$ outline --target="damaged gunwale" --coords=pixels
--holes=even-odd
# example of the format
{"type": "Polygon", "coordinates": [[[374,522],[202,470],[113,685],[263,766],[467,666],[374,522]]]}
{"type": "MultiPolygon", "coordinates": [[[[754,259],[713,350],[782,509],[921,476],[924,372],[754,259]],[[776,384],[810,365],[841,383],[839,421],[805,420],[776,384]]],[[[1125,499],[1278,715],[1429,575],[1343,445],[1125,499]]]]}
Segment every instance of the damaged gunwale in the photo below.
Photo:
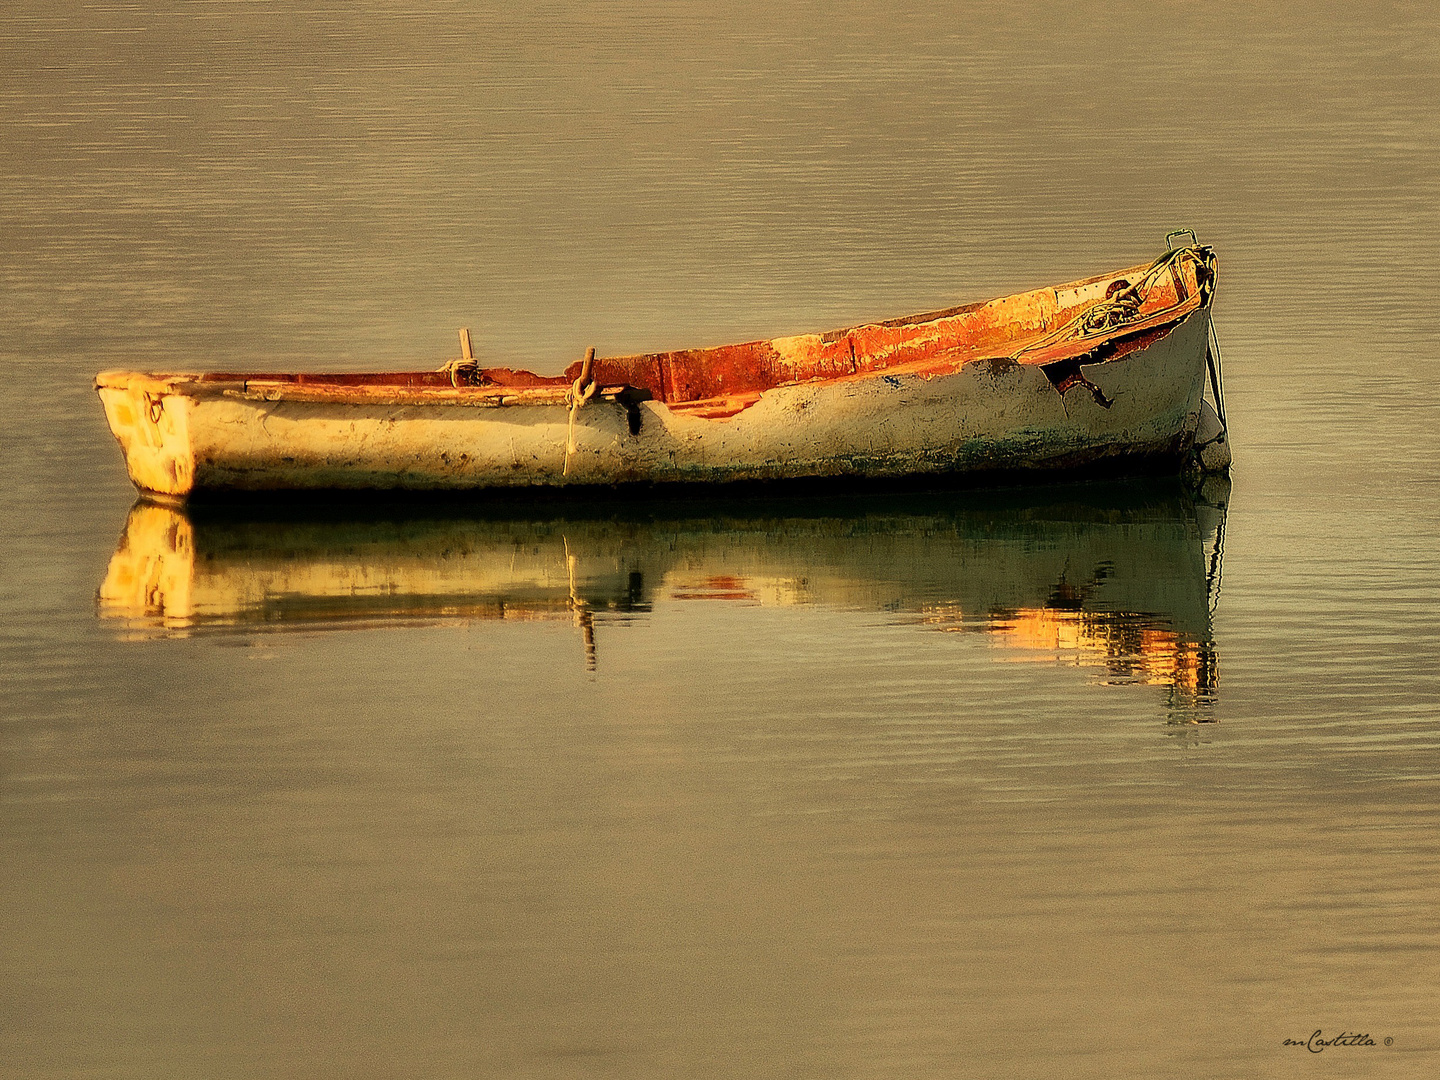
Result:
{"type": "MultiPolygon", "coordinates": [[[[1016,364],[1040,366],[1058,389],[1079,376],[1079,366],[1117,359],[1166,335],[1200,304],[1208,282],[1200,278],[1197,259],[1173,259],[1168,272],[1152,283],[1135,317],[1107,333],[1066,341],[1046,340],[1085,311],[1136,282],[1153,264],[997,299],[815,334],[696,349],[594,359],[595,397],[628,405],[651,399],[678,413],[702,419],[726,420],[749,408],[768,390],[805,383],[848,383],[904,373],[927,378],[953,374],[969,363],[987,363],[997,370],[1016,364]]],[[[142,380],[153,395],[180,394],[197,399],[221,396],[257,401],[492,407],[512,405],[564,405],[582,366],[578,361],[556,377],[502,367],[480,368],[469,356],[437,370],[364,373],[166,373],[106,372],[97,377],[97,386],[135,385],[142,380]]]]}

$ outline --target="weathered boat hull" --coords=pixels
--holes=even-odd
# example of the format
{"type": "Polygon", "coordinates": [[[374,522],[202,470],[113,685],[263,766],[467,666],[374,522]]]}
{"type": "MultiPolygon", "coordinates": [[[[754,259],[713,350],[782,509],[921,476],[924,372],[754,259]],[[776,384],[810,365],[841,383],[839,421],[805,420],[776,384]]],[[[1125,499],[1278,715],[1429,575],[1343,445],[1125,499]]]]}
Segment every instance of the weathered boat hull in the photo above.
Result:
{"type": "Polygon", "coordinates": [[[451,387],[312,389],[297,384],[269,385],[260,377],[230,379],[114,372],[99,375],[96,385],[134,483],[145,492],[178,499],[204,489],[458,489],[726,482],[845,476],[875,478],[915,474],[1055,471],[1137,458],[1180,465],[1191,454],[1202,416],[1209,314],[1208,296],[1117,355],[1078,356],[1069,380],[1057,381],[1054,366],[999,356],[949,364],[908,364],[851,375],[775,385],[717,416],[616,387],[572,412],[563,388],[533,386],[506,397],[451,387]]]}

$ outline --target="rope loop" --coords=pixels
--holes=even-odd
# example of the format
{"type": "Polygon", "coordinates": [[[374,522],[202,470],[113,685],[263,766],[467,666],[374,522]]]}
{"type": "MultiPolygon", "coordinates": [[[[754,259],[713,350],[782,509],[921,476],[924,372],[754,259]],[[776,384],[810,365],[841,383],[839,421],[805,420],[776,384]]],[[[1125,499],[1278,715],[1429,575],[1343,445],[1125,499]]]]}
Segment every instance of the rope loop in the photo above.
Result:
{"type": "Polygon", "coordinates": [[[599,386],[593,372],[595,349],[590,347],[582,364],[580,373],[566,395],[569,408],[568,434],[562,476],[568,476],[571,459],[577,448],[575,433],[577,415],[580,409],[596,395],[599,386]]]}
{"type": "Polygon", "coordinates": [[[462,328],[458,331],[461,350],[461,356],[444,364],[438,371],[449,376],[452,387],[469,386],[476,385],[484,381],[480,376],[478,362],[474,356],[468,328],[462,328]]]}
{"type": "Polygon", "coordinates": [[[1094,304],[1051,333],[1017,350],[1009,359],[1017,359],[1023,354],[1060,342],[1112,332],[1135,320],[1150,292],[1162,274],[1169,272],[1175,284],[1178,298],[1177,305],[1186,299],[1185,288],[1176,264],[1183,259],[1198,260],[1202,258],[1192,245],[1168,250],[1153,262],[1135,282],[1116,281],[1106,298],[1094,304]]]}
{"type": "Polygon", "coordinates": [[[447,374],[453,387],[470,386],[475,384],[478,371],[478,363],[473,357],[455,359],[448,362],[437,369],[440,373],[447,374]]]}

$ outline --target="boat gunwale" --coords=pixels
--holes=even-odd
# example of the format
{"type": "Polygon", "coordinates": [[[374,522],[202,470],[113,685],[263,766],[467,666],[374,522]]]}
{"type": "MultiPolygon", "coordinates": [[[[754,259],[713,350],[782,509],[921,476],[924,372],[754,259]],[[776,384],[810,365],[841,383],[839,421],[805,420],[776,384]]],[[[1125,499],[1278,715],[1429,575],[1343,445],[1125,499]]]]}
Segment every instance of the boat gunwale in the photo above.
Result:
{"type": "MultiPolygon", "coordinates": [[[[543,376],[524,370],[501,367],[478,369],[479,374],[501,380],[484,385],[456,385],[444,369],[383,372],[148,372],[120,369],[103,371],[95,377],[94,387],[138,391],[154,396],[179,395],[198,400],[224,397],[259,402],[293,401],[342,405],[400,405],[494,407],[526,405],[568,407],[575,364],[561,376],[543,376]]],[[[1008,340],[1010,351],[954,346],[911,361],[850,372],[793,379],[770,386],[695,399],[655,402],[681,415],[723,420],[747,408],[765,394],[789,387],[862,382],[903,375],[933,378],[957,373],[971,364],[1049,366],[1093,354],[1099,363],[1121,359],[1143,339],[1161,338],[1202,305],[1201,290],[1197,288],[1175,303],[1104,333],[1046,343],[1050,330],[1008,340]]],[[[1130,278],[1148,268],[1145,263],[1117,271],[965,305],[808,335],[827,345],[872,328],[920,328],[989,307],[1130,278]]],[[[630,407],[657,396],[643,387],[608,383],[597,388],[596,398],[630,407]]],[[[734,346],[716,346],[686,351],[692,355],[790,340],[776,337],[734,346]]],[[[609,364],[653,360],[673,354],[661,352],[606,358],[609,364]]]]}

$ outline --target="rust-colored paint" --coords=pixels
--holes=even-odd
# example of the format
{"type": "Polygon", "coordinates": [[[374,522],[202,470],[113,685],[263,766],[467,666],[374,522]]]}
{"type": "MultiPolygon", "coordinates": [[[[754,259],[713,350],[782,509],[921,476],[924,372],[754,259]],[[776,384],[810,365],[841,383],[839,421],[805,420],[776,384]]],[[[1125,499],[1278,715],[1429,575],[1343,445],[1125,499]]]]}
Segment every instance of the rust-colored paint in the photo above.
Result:
{"type": "MultiPolygon", "coordinates": [[[[949,374],[970,362],[1048,364],[1109,346],[1116,358],[1138,348],[1200,304],[1200,275],[1209,272],[1200,256],[1175,262],[1177,273],[1160,277],[1148,294],[1140,319],[1101,337],[1089,337],[1083,342],[1056,342],[1029,353],[1022,351],[1097,302],[1110,296],[1146,269],[1142,266],[1056,288],[1038,290],[993,301],[813,335],[681,351],[596,360],[596,372],[601,381],[647,388],[657,399],[693,415],[717,418],[732,415],[756,401],[762,391],[784,384],[865,378],[900,370],[923,375],[949,374]]],[[[579,375],[578,363],[567,369],[566,380],[579,375]]]]}
{"type": "MultiPolygon", "coordinates": [[[[1200,304],[1199,275],[1208,272],[1200,257],[1177,260],[1178,275],[1163,276],[1151,290],[1138,319],[1108,334],[1024,350],[1143,272],[1143,266],[1058,287],[1036,290],[992,301],[817,334],[660,353],[595,359],[594,372],[603,396],[614,397],[628,386],[693,417],[718,419],[732,416],[753,404],[765,390],[788,384],[853,380],[901,371],[928,377],[953,373],[967,363],[983,362],[996,369],[1011,363],[1047,366],[1073,359],[1087,363],[1121,357],[1151,341],[1200,304]]],[[[258,400],[391,402],[397,404],[457,403],[487,405],[560,403],[582,369],[578,360],[556,377],[503,367],[478,368],[458,387],[448,370],[365,373],[208,373],[182,376],[188,393],[212,391],[258,400]]],[[[134,381],[135,373],[107,372],[96,378],[100,386],[134,381]]],[[[146,377],[164,383],[165,374],[146,377]]]]}

